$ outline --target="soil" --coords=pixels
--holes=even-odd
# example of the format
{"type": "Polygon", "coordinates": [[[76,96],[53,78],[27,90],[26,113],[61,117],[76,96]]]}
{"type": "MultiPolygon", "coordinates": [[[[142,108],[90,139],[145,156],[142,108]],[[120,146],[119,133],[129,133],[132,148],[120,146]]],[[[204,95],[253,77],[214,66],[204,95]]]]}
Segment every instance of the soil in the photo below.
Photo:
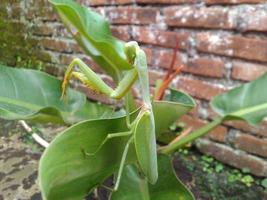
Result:
{"type": "MultiPolygon", "coordinates": [[[[267,200],[267,192],[263,188],[259,186],[254,183],[249,187],[242,183],[237,181],[233,182],[228,182],[226,171],[232,170],[232,168],[228,166],[224,166],[223,172],[218,173],[214,172],[212,173],[204,172],[198,159],[203,155],[194,148],[190,150],[190,155],[176,155],[174,158],[174,166],[178,176],[190,189],[193,193],[197,200],[267,200]],[[193,160],[192,157],[198,158],[195,160],[193,160]]],[[[254,177],[255,181],[258,177],[254,177]]]]}

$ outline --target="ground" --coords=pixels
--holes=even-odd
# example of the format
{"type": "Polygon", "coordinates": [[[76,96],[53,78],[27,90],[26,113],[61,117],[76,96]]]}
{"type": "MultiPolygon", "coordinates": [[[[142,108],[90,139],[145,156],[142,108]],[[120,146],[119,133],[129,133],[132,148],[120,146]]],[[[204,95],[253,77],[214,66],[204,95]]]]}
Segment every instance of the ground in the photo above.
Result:
{"type": "MultiPolygon", "coordinates": [[[[41,200],[40,192],[38,188],[37,177],[38,160],[39,160],[42,150],[38,145],[32,143],[31,139],[18,123],[16,121],[10,122],[4,120],[0,120],[0,134],[1,138],[0,143],[0,200],[41,200]]],[[[231,168],[224,166],[208,157],[202,155],[193,148],[192,150],[181,151],[175,155],[174,162],[177,174],[184,183],[192,190],[198,200],[267,200],[267,194],[262,187],[256,184],[259,180],[255,177],[249,181],[245,182],[247,185],[238,181],[229,182],[229,174],[232,175],[231,168]]],[[[46,133],[44,137],[49,140],[55,136],[55,132],[59,131],[62,127],[53,127],[53,129],[47,128],[41,130],[46,133]]],[[[241,178],[248,177],[248,175],[242,175],[238,174],[241,178]]],[[[102,190],[99,196],[106,196],[102,190]]],[[[86,199],[95,199],[89,197],[86,199]]]]}
{"type": "Polygon", "coordinates": [[[212,160],[210,164],[207,160],[212,158],[201,154],[194,148],[189,151],[190,152],[185,154],[183,153],[175,156],[174,163],[175,169],[179,178],[191,189],[195,196],[197,200],[267,200],[267,192],[262,188],[258,185],[256,183],[260,182],[260,179],[252,176],[247,173],[243,173],[238,170],[232,168],[228,166],[223,165],[213,160],[212,160]],[[245,177],[251,177],[247,183],[245,177]],[[230,180],[232,177],[236,177],[235,181],[230,180]],[[241,180],[244,182],[243,184],[241,180]]]}

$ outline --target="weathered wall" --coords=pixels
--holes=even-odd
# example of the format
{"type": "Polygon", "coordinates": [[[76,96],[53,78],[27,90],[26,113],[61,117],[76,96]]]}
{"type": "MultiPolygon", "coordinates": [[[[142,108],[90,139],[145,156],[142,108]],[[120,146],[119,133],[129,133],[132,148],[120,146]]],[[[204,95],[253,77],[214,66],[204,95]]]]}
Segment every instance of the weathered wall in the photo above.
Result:
{"type": "MultiPolygon", "coordinates": [[[[209,100],[214,96],[240,83],[252,80],[267,71],[267,5],[265,0],[112,0],[78,0],[83,4],[94,7],[111,21],[114,34],[124,41],[135,40],[142,44],[148,56],[149,65],[151,70],[151,86],[170,65],[173,50],[177,37],[180,42],[176,65],[184,64],[183,73],[173,82],[174,86],[187,92],[198,100],[198,107],[182,120],[191,126],[198,127],[215,117],[208,104],[209,100]]],[[[1,8],[0,23],[1,34],[7,35],[0,38],[1,42],[0,49],[0,62],[16,65],[17,56],[32,58],[32,54],[40,61],[49,73],[62,75],[64,65],[65,67],[76,56],[83,58],[86,62],[91,63],[90,59],[84,55],[71,38],[46,0],[20,0],[13,1],[1,0],[1,8]],[[28,35],[27,40],[22,39],[22,35],[28,35]],[[1,19],[5,19],[3,24],[1,19]]],[[[252,173],[261,176],[267,176],[267,122],[259,128],[251,127],[242,122],[227,122],[212,132],[208,138],[199,140],[196,144],[201,151],[211,154],[219,160],[239,168],[250,168],[252,173]]],[[[92,96],[92,98],[103,99],[103,97],[92,96]]]]}
{"type": "MultiPolygon", "coordinates": [[[[15,66],[31,68],[40,69],[43,65],[43,59],[46,55],[39,51],[38,42],[34,37],[31,37],[31,31],[32,23],[27,19],[26,14],[27,11],[26,6],[26,1],[16,0],[1,0],[0,5],[0,63],[15,66]]],[[[49,57],[46,58],[49,60],[49,57]]]]}

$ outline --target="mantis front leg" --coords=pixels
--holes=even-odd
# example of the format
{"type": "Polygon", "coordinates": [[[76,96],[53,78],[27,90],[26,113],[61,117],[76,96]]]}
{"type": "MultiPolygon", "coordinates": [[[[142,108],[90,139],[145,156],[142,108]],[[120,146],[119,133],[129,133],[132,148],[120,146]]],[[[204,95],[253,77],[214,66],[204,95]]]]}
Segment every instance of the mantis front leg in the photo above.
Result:
{"type": "Polygon", "coordinates": [[[127,71],[115,90],[113,89],[104,82],[100,77],[100,76],[90,69],[81,59],[75,58],[68,67],[66,72],[64,78],[62,85],[62,97],[66,94],[66,89],[71,78],[73,76],[79,80],[88,87],[100,93],[102,93],[114,99],[120,99],[124,96],[134,83],[136,81],[137,77],[137,70],[134,68],[130,70],[127,71]],[[79,68],[81,72],[73,72],[73,68],[76,66],[79,68]]]}

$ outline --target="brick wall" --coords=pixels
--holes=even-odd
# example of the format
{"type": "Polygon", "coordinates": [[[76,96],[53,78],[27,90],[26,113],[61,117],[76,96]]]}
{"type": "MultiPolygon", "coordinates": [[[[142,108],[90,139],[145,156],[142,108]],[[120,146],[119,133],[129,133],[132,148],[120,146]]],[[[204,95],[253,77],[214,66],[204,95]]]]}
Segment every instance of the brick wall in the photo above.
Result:
{"type": "MultiPolygon", "coordinates": [[[[179,49],[177,56],[176,65],[184,64],[183,73],[173,82],[173,86],[185,91],[197,99],[198,105],[189,115],[183,117],[182,121],[195,128],[199,128],[217,115],[209,108],[208,102],[212,97],[244,82],[252,80],[267,71],[267,4],[265,0],[90,0],[78,0],[85,5],[91,6],[111,21],[114,35],[125,41],[136,40],[141,44],[147,53],[150,70],[152,87],[157,78],[162,77],[162,73],[169,67],[177,38],[179,42],[179,49]]],[[[101,70],[84,55],[60,22],[56,14],[46,0],[14,0],[9,7],[9,15],[6,19],[27,24],[28,29],[27,34],[29,38],[37,42],[35,46],[38,58],[49,73],[60,75],[64,72],[63,66],[68,65],[73,58],[78,56],[93,66],[94,70],[101,74],[101,70]],[[16,13],[16,9],[20,10],[23,5],[23,12],[16,13]]],[[[226,122],[209,134],[206,138],[198,140],[196,144],[200,151],[210,154],[219,160],[239,168],[250,168],[252,173],[259,176],[267,176],[267,121],[258,128],[252,127],[242,122],[226,122]]],[[[89,90],[88,94],[91,98],[101,100],[110,103],[108,99],[96,96],[89,90]]],[[[3,58],[0,51],[0,60],[3,58]]]]}

